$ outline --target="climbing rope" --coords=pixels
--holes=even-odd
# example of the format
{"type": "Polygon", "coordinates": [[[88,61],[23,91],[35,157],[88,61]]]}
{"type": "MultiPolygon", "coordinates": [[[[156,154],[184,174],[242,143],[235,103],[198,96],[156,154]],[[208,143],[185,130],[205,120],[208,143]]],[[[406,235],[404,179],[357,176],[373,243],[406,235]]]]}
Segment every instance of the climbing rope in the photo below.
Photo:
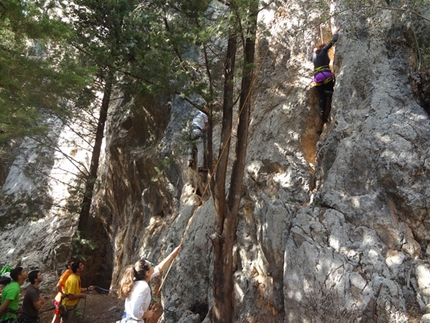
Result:
{"type": "Polygon", "coordinates": [[[99,292],[104,293],[115,292],[118,290],[116,289],[106,289],[99,286],[95,286],[94,289],[99,292]]]}

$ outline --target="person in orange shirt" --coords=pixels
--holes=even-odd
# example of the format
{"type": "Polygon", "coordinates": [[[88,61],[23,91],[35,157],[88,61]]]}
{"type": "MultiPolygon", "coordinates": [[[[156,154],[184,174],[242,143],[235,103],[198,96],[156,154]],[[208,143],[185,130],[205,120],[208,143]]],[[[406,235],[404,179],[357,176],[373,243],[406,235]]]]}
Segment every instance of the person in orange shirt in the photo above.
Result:
{"type": "Polygon", "coordinates": [[[57,287],[58,293],[55,298],[54,301],[54,307],[55,305],[54,313],[54,317],[52,323],[60,323],[61,319],[60,312],[60,307],[62,298],[64,294],[64,287],[67,280],[72,273],[72,271],[71,267],[74,261],[70,260],[66,263],[66,271],[64,271],[59,280],[56,287],[57,287]]]}
{"type": "Polygon", "coordinates": [[[79,314],[75,310],[81,298],[86,299],[87,295],[83,292],[95,290],[95,286],[90,286],[86,288],[81,287],[81,280],[80,278],[81,274],[84,270],[84,264],[80,261],[76,261],[71,265],[72,273],[67,280],[64,287],[64,293],[68,296],[62,300],[62,305],[66,308],[66,312],[61,315],[63,323],[77,323],[79,314]]]}

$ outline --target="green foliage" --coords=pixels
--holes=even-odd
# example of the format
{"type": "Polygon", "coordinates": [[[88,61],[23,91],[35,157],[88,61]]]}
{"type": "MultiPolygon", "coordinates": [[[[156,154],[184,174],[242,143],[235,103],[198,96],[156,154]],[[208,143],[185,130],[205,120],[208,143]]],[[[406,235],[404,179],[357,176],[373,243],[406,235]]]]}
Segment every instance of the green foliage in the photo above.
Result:
{"type": "Polygon", "coordinates": [[[0,144],[4,144],[13,139],[45,132],[47,128],[42,121],[50,114],[62,114],[66,112],[65,101],[74,97],[74,92],[89,80],[85,78],[86,72],[80,65],[68,60],[67,54],[63,55],[64,47],[60,51],[59,47],[72,32],[61,21],[50,18],[37,3],[30,1],[23,1],[7,0],[2,2],[0,9],[0,68],[2,72],[0,76],[0,144]],[[68,69],[64,70],[65,65],[68,69]]]}
{"type": "Polygon", "coordinates": [[[426,71],[430,71],[430,47],[426,47],[424,48],[420,48],[421,61],[422,65],[421,68],[426,71]]]}
{"type": "Polygon", "coordinates": [[[145,25],[140,25],[139,30],[144,29],[148,42],[147,48],[136,48],[136,55],[137,59],[130,64],[135,75],[144,75],[144,81],[149,81],[147,85],[148,90],[158,92],[179,94],[183,97],[189,98],[197,94],[203,97],[208,102],[213,100],[216,94],[210,87],[216,82],[221,82],[220,72],[223,68],[220,64],[220,55],[224,49],[219,40],[226,37],[225,18],[213,16],[214,8],[209,9],[207,1],[176,1],[160,2],[156,1],[149,4],[140,6],[133,12],[134,22],[138,26],[139,21],[145,21],[145,25]],[[205,62],[200,59],[203,52],[209,53],[205,62]],[[209,73],[218,74],[219,78],[209,74],[209,73]]]}
{"type": "Polygon", "coordinates": [[[79,259],[83,261],[87,260],[87,256],[91,254],[92,251],[96,250],[97,246],[97,244],[94,240],[83,238],[83,233],[79,231],[76,231],[74,237],[72,238],[72,242],[73,256],[75,259],[79,259]]]}
{"type": "Polygon", "coordinates": [[[156,182],[161,178],[174,162],[173,158],[165,157],[158,165],[154,167],[155,172],[156,170],[157,175],[151,178],[152,183],[153,182],[156,182]]]}

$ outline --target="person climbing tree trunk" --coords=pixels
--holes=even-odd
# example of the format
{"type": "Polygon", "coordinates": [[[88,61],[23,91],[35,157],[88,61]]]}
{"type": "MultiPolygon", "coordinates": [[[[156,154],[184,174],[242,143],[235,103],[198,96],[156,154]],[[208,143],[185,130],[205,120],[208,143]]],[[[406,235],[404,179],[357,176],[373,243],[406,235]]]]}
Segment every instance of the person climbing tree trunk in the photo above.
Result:
{"type": "Polygon", "coordinates": [[[224,90],[223,117],[219,162],[214,181],[211,186],[213,192],[216,215],[216,224],[215,233],[210,236],[214,249],[214,270],[213,289],[214,297],[212,321],[216,323],[223,323],[234,322],[233,253],[233,246],[235,241],[238,216],[242,191],[247,146],[251,107],[251,98],[254,79],[255,42],[258,10],[258,0],[251,2],[248,15],[248,29],[243,46],[244,50],[244,60],[239,109],[239,120],[234,161],[232,166],[229,193],[226,199],[226,178],[230,139],[230,135],[232,130],[233,82],[236,52],[236,41],[235,32],[233,31],[228,41],[225,75],[224,90]]]}
{"type": "Polygon", "coordinates": [[[99,164],[99,160],[104,133],[105,125],[110,102],[113,85],[113,72],[109,70],[105,82],[102,102],[100,110],[100,114],[95,135],[95,139],[92,154],[91,163],[86,180],[83,200],[82,203],[82,207],[80,213],[78,229],[82,232],[88,221],[93,193],[97,177],[97,172],[99,164]]]}

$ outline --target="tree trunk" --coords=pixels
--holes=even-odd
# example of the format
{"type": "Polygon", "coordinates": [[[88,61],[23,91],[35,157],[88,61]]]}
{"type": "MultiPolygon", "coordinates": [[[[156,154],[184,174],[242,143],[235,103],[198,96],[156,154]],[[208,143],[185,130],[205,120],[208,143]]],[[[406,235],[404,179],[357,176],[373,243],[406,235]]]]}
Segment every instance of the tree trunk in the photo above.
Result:
{"type": "Polygon", "coordinates": [[[84,195],[82,203],[82,207],[80,213],[78,230],[83,231],[88,221],[89,217],[92,198],[97,177],[97,173],[99,164],[99,159],[101,151],[101,147],[104,135],[104,130],[112,91],[113,83],[113,74],[110,70],[107,76],[103,95],[102,104],[100,110],[100,115],[97,126],[90,167],[86,181],[84,195]]]}
{"type": "Polygon", "coordinates": [[[243,68],[240,98],[240,112],[237,136],[235,154],[231,175],[230,188],[228,199],[228,206],[231,213],[237,215],[239,209],[242,192],[243,180],[246,156],[248,140],[248,136],[251,110],[251,101],[254,79],[255,42],[256,36],[257,17],[258,9],[258,0],[254,0],[250,6],[247,35],[244,46],[244,64],[243,68]]]}
{"type": "Polygon", "coordinates": [[[233,274],[233,246],[235,238],[236,217],[234,216],[226,209],[226,213],[224,213],[224,220],[223,233],[220,235],[215,234],[211,237],[214,249],[214,273],[213,286],[214,298],[212,323],[226,323],[233,322],[234,317],[233,274]]]}
{"type": "Polygon", "coordinates": [[[241,88],[239,119],[234,162],[232,168],[232,172],[228,199],[226,199],[226,178],[232,122],[234,59],[236,50],[236,38],[231,36],[228,43],[225,75],[224,92],[223,115],[219,163],[213,185],[214,201],[216,213],[216,231],[211,237],[214,249],[214,273],[213,286],[214,297],[212,321],[216,323],[227,323],[234,322],[235,316],[234,305],[233,268],[233,250],[236,234],[236,229],[242,191],[251,107],[251,98],[254,75],[255,44],[258,4],[258,0],[256,0],[251,5],[248,20],[249,27],[244,47],[244,67],[241,88]]]}
{"type": "Polygon", "coordinates": [[[228,252],[228,250],[231,240],[230,236],[225,236],[225,224],[230,222],[226,221],[226,218],[232,218],[228,214],[225,187],[230,141],[230,136],[232,129],[232,115],[234,88],[234,78],[237,41],[234,31],[228,41],[227,54],[225,64],[225,68],[223,108],[223,117],[221,139],[219,155],[218,167],[215,174],[214,180],[211,184],[213,194],[217,220],[216,223],[215,233],[212,237],[212,241],[214,248],[214,288],[213,323],[231,322],[233,316],[232,297],[233,288],[232,275],[227,274],[232,272],[232,251],[228,252]]]}

